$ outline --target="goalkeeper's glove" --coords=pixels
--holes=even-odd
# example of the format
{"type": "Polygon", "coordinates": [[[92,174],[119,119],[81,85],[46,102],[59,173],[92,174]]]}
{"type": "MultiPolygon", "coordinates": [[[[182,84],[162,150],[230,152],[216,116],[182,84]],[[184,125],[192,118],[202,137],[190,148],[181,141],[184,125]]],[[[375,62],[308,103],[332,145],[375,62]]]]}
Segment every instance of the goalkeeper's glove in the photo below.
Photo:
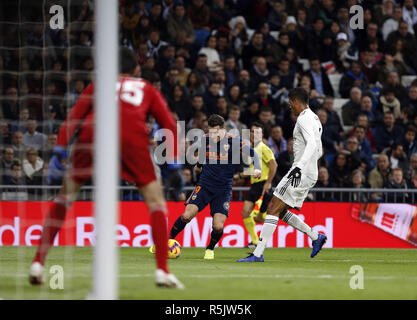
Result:
{"type": "Polygon", "coordinates": [[[291,179],[291,184],[295,189],[300,184],[301,178],[301,169],[298,167],[296,167],[289,173],[288,178],[290,181],[291,179]]]}

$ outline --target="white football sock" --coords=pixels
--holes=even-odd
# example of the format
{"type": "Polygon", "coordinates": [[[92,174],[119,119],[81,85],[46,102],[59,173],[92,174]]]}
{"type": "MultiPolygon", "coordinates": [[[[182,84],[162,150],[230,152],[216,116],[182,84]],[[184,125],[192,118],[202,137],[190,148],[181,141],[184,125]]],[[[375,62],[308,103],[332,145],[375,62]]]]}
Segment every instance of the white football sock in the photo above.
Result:
{"type": "Polygon", "coordinates": [[[318,239],[318,235],[317,231],[315,231],[298,217],[297,215],[287,210],[287,211],[282,219],[285,222],[296,229],[308,235],[313,241],[318,239]]]}
{"type": "Polygon", "coordinates": [[[266,215],[264,223],[260,234],[259,241],[256,248],[253,253],[256,257],[260,257],[262,255],[269,240],[272,236],[277,226],[279,218],[276,216],[270,215],[266,215]]]}

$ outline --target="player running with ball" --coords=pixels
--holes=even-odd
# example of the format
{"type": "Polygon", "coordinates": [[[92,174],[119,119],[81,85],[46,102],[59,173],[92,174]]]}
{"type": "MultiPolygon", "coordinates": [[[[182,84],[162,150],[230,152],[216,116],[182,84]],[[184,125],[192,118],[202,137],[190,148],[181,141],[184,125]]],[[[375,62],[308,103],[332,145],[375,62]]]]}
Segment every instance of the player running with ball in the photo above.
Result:
{"type": "Polygon", "coordinates": [[[185,211],[175,222],[171,230],[170,236],[173,240],[196,215],[210,203],[210,213],[213,218],[211,237],[209,244],[206,249],[204,259],[209,260],[214,259],[214,249],[216,245],[220,240],[223,234],[223,226],[229,213],[229,206],[231,198],[233,178],[237,166],[241,161],[242,156],[253,160],[254,165],[253,176],[258,179],[261,177],[261,166],[259,158],[255,151],[247,145],[244,144],[241,138],[234,138],[226,135],[226,130],[224,126],[225,121],[220,115],[213,115],[208,118],[209,133],[203,137],[199,151],[199,162],[194,168],[197,172],[201,172],[199,181],[186,203],[185,211]]]}
{"type": "Polygon", "coordinates": [[[237,261],[240,262],[264,262],[263,253],[268,242],[271,238],[277,226],[279,218],[296,229],[306,234],[311,238],[313,249],[311,255],[312,259],[320,250],[328,238],[324,235],[316,232],[288,209],[295,209],[299,210],[308,194],[309,190],[315,185],[318,177],[318,166],[317,162],[323,153],[321,140],[322,128],[321,124],[316,114],[308,106],[308,92],[302,88],[294,88],[289,94],[290,108],[298,118],[293,132],[294,144],[294,163],[289,171],[280,182],[274,191],[274,195],[270,203],[261,232],[259,241],[257,246],[253,253],[246,258],[237,261]]]}

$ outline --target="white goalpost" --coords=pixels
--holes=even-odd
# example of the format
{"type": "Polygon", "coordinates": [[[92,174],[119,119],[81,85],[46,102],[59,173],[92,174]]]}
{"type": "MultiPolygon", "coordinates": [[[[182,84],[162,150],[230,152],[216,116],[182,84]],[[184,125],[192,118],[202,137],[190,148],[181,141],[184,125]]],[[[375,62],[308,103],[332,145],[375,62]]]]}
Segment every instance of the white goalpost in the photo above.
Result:
{"type": "Polygon", "coordinates": [[[119,124],[118,103],[115,95],[118,70],[118,0],[96,0],[95,11],[96,15],[95,34],[95,68],[96,72],[95,81],[95,165],[94,173],[95,197],[96,239],[93,262],[93,276],[92,299],[118,299],[118,248],[115,241],[115,227],[118,216],[118,196],[117,189],[119,178],[119,124]]]}

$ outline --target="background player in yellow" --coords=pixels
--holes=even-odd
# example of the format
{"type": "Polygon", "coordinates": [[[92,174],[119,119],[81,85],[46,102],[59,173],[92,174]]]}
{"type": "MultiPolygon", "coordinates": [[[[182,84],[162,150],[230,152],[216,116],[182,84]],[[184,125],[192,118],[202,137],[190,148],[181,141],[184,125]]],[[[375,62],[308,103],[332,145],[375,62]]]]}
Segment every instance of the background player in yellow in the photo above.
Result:
{"type": "MultiPolygon", "coordinates": [[[[262,222],[262,213],[266,211],[269,201],[273,197],[270,192],[272,185],[272,181],[276,173],[277,165],[273,151],[262,141],[263,137],[263,125],[256,122],[251,125],[250,132],[250,140],[252,148],[254,149],[261,161],[261,178],[256,179],[251,175],[251,187],[246,195],[242,211],[242,217],[246,228],[251,237],[252,240],[248,247],[253,249],[259,241],[259,239],[255,229],[255,218],[257,222],[262,222]],[[259,207],[259,214],[255,211],[251,216],[251,213],[255,206],[255,202],[259,207]]],[[[253,164],[248,167],[253,170],[253,164]]]]}

